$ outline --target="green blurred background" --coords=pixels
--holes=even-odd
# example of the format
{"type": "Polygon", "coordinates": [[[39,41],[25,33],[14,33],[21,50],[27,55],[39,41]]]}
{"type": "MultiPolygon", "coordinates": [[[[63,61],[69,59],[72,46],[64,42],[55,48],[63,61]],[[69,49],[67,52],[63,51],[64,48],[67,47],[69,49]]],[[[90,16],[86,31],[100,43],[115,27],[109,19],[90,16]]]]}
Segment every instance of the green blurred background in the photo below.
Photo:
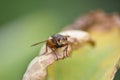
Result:
{"type": "Polygon", "coordinates": [[[39,54],[40,46],[34,47],[30,47],[31,44],[47,39],[50,35],[58,33],[62,28],[69,24],[73,23],[76,18],[83,15],[88,12],[94,10],[98,9],[102,9],[106,11],[107,12],[120,12],[120,1],[118,0],[89,0],[91,1],[85,0],[58,0],[60,1],[54,0],[0,0],[0,80],[21,80],[23,75],[26,70],[27,66],[32,59],[39,54]]]}

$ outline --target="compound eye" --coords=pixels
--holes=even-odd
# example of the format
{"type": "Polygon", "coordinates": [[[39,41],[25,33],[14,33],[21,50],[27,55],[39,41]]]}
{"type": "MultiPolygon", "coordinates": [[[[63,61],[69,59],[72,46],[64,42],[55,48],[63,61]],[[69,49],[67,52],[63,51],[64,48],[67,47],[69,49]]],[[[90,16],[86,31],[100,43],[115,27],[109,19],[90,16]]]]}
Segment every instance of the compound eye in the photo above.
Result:
{"type": "Polygon", "coordinates": [[[58,39],[58,42],[60,42],[60,39],[58,39]]]}

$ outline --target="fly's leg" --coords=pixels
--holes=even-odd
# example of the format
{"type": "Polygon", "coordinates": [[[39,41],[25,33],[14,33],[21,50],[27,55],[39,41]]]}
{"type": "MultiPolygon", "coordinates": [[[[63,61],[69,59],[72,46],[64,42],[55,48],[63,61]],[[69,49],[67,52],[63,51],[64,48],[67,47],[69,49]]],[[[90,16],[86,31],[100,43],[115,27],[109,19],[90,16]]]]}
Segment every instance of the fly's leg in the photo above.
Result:
{"type": "Polygon", "coordinates": [[[56,58],[57,62],[58,61],[58,57],[55,51],[57,50],[55,48],[55,50],[51,48],[52,52],[55,54],[56,58]]]}
{"type": "Polygon", "coordinates": [[[65,50],[66,52],[66,56],[68,57],[69,56],[68,51],[68,43],[67,46],[65,50]]]}
{"type": "Polygon", "coordinates": [[[63,53],[63,60],[64,58],[69,56],[68,51],[68,44],[67,44],[64,50],[65,53],[63,53]]]}
{"type": "Polygon", "coordinates": [[[45,48],[46,46],[45,51],[42,55],[46,54],[48,51],[48,47],[46,43],[45,48]]]}

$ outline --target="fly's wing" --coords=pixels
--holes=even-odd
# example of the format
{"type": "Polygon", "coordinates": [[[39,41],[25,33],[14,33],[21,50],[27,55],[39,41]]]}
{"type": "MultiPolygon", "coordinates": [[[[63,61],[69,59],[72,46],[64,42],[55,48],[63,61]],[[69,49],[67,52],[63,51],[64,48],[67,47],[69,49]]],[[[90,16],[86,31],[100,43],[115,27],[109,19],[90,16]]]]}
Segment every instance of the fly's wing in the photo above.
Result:
{"type": "Polygon", "coordinates": [[[30,46],[35,46],[42,43],[48,41],[46,40],[39,42],[32,45],[30,46]]]}

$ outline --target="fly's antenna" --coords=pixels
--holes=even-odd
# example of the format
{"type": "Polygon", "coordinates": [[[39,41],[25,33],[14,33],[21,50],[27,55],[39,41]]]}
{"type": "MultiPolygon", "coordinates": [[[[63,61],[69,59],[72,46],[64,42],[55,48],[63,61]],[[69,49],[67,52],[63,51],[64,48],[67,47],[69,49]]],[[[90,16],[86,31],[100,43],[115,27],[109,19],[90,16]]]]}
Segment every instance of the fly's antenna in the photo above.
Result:
{"type": "Polygon", "coordinates": [[[42,43],[48,41],[46,40],[39,42],[32,45],[31,44],[31,48],[33,46],[35,46],[42,43]]]}

